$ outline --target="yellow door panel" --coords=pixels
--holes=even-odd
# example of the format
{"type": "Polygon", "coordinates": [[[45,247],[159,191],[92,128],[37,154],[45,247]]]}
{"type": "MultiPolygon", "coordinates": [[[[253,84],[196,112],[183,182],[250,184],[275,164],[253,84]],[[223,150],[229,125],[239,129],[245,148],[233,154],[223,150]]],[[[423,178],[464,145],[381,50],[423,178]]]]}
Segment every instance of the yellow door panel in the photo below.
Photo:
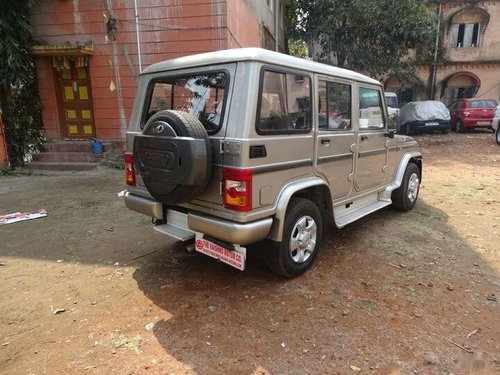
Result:
{"type": "Polygon", "coordinates": [[[77,71],[77,78],[80,79],[85,79],[87,78],[86,69],[84,68],[78,68],[77,71]]]}
{"type": "Polygon", "coordinates": [[[62,78],[66,80],[70,80],[72,78],[71,75],[71,70],[69,69],[63,69],[61,75],[62,73],[62,78]]]}
{"type": "Polygon", "coordinates": [[[89,110],[82,110],[81,113],[81,118],[87,120],[92,118],[91,113],[91,111],[89,110]]]}
{"type": "Polygon", "coordinates": [[[67,110],[66,117],[68,119],[76,119],[76,111],[74,110],[67,110]]]}
{"type": "Polygon", "coordinates": [[[84,130],[84,134],[87,135],[92,135],[93,133],[93,126],[91,125],[84,125],[83,130],[84,130]]]}
{"type": "Polygon", "coordinates": [[[66,101],[73,100],[74,100],[73,86],[64,86],[64,98],[66,101]]]}
{"type": "Polygon", "coordinates": [[[74,135],[78,134],[78,126],[76,125],[68,125],[68,128],[69,134],[74,135]]]}
{"type": "Polygon", "coordinates": [[[79,88],[79,92],[80,100],[88,100],[88,90],[87,86],[80,86],[79,88]]]}

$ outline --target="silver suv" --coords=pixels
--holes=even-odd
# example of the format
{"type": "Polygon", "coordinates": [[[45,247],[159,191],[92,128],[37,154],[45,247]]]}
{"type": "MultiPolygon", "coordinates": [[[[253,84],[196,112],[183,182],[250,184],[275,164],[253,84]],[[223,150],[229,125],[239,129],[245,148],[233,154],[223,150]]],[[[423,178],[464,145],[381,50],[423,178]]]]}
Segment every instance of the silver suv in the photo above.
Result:
{"type": "Polygon", "coordinates": [[[325,224],[333,221],[339,228],[388,205],[404,211],[412,209],[417,199],[422,170],[422,157],[415,139],[395,134],[388,127],[388,117],[383,90],[379,82],[358,73],[261,49],[252,48],[213,52],[157,63],[147,68],[142,74],[131,120],[125,155],[127,191],[125,201],[127,208],[152,217],[156,231],[182,241],[194,241],[192,249],[244,270],[248,245],[265,240],[264,253],[269,269],[285,278],[299,275],[311,266],[320,246],[325,224]]]}

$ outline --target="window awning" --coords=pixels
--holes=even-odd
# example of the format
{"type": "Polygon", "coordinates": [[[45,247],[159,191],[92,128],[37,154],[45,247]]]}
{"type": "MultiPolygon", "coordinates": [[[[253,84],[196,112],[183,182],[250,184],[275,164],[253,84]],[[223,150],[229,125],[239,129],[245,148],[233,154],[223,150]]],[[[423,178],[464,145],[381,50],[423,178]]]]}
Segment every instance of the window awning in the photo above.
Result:
{"type": "Polygon", "coordinates": [[[60,45],[40,45],[31,47],[29,50],[32,55],[39,56],[48,56],[52,57],[57,56],[86,56],[94,54],[94,48],[92,43],[88,44],[79,43],[75,44],[68,43],[60,45]]]}

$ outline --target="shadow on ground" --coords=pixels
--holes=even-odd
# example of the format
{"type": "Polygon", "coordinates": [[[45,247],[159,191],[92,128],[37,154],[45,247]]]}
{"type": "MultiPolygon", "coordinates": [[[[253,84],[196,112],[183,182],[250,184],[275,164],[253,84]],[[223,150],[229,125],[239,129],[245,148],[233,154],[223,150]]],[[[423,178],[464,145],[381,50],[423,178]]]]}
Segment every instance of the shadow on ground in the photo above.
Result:
{"type": "Polygon", "coordinates": [[[352,366],[374,373],[409,373],[415,371],[431,374],[493,371],[498,364],[499,327],[495,319],[498,314],[498,305],[491,296],[498,292],[498,276],[466,242],[448,225],[446,213],[420,202],[413,212],[402,214],[388,209],[372,215],[342,230],[333,229],[327,234],[316,264],[303,276],[288,281],[272,276],[258,260],[251,260],[246,271],[242,273],[203,256],[173,254],[169,249],[159,254],[132,275],[143,293],[155,304],[173,316],[169,319],[156,322],[153,333],[168,353],[198,373],[346,373],[352,371],[352,366]]]}

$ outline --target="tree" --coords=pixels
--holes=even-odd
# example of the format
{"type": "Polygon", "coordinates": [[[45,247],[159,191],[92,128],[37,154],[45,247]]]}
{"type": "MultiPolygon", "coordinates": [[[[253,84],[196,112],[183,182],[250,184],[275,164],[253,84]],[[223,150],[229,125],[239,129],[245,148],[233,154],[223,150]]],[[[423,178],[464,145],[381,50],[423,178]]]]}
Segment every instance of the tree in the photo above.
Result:
{"type": "Polygon", "coordinates": [[[0,55],[0,103],[9,155],[12,165],[23,165],[25,156],[32,146],[41,143],[41,117],[36,80],[35,68],[32,57],[27,49],[33,44],[32,29],[29,22],[29,9],[36,4],[38,0],[0,0],[0,55]]]}
{"type": "Polygon", "coordinates": [[[296,57],[307,58],[309,54],[307,43],[301,38],[301,34],[297,28],[300,12],[297,0],[291,0],[285,5],[284,12],[284,25],[285,43],[286,53],[296,57]]]}
{"type": "Polygon", "coordinates": [[[292,0],[296,2],[301,14],[298,18],[296,30],[308,43],[318,42],[322,49],[322,58],[332,55],[336,58],[337,66],[366,71],[377,78],[389,74],[403,80],[412,76],[414,62],[410,56],[410,51],[415,51],[418,58],[427,58],[432,55],[437,19],[433,5],[435,0],[292,0]]]}

